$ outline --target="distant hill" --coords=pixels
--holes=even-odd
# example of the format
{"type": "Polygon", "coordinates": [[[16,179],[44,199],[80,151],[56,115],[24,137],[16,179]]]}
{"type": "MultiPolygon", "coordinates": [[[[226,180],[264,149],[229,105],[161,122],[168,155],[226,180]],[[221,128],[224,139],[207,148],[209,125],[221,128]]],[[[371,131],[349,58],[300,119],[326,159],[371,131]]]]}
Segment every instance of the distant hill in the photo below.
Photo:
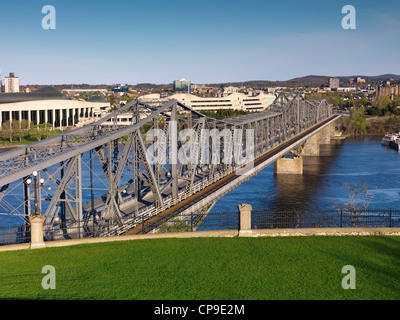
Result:
{"type": "Polygon", "coordinates": [[[295,84],[300,83],[318,83],[322,82],[326,83],[331,77],[332,76],[311,75],[309,75],[307,76],[295,78],[289,80],[283,81],[283,82],[295,84]]]}
{"type": "MultiPolygon", "coordinates": [[[[339,78],[340,82],[345,84],[349,84],[349,79],[360,77],[371,83],[391,79],[400,80],[400,75],[392,74],[381,74],[383,75],[371,76],[358,75],[346,76],[337,76],[315,75],[309,75],[282,81],[262,80],[254,80],[238,82],[210,83],[204,85],[215,87],[224,87],[229,86],[240,87],[244,86],[250,88],[257,89],[278,86],[304,86],[315,87],[325,85],[327,85],[329,78],[336,77],[334,78],[339,78]]],[[[128,85],[133,89],[143,91],[147,90],[151,91],[170,90],[174,89],[172,83],[164,84],[142,83],[128,85]]],[[[65,84],[63,85],[52,85],[52,86],[60,89],[71,88],[105,88],[110,89],[116,86],[103,84],[99,85],[89,84],[65,84]]],[[[42,87],[45,85],[41,85],[38,87],[42,87]]]]}
{"type": "Polygon", "coordinates": [[[292,79],[286,81],[282,81],[285,83],[292,84],[326,84],[330,78],[334,77],[335,78],[339,78],[341,82],[348,81],[355,78],[359,77],[368,81],[377,82],[390,79],[394,79],[396,80],[400,79],[400,75],[390,74],[382,74],[384,75],[372,76],[357,75],[347,76],[331,76],[311,75],[305,76],[292,79]]]}
{"type": "Polygon", "coordinates": [[[382,74],[384,75],[372,76],[357,75],[347,76],[336,76],[314,75],[310,75],[304,76],[282,81],[258,80],[245,81],[241,82],[212,83],[206,85],[217,87],[222,86],[222,87],[229,86],[239,87],[243,86],[255,88],[259,88],[275,86],[309,86],[311,87],[316,86],[327,85],[329,79],[333,77],[339,78],[340,82],[345,83],[349,83],[349,79],[353,79],[359,77],[364,79],[368,82],[380,82],[384,80],[393,79],[398,80],[400,79],[400,75],[390,74],[382,74]]]}

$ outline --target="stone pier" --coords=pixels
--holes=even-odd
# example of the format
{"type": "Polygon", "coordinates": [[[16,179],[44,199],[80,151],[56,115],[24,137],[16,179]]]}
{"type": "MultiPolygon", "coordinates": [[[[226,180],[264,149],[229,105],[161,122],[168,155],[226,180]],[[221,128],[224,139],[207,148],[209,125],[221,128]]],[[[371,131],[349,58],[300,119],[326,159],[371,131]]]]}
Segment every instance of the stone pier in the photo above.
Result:
{"type": "Polygon", "coordinates": [[[238,207],[240,215],[240,223],[239,236],[252,236],[251,217],[252,206],[249,204],[239,204],[238,207]]]}
{"type": "Polygon", "coordinates": [[[331,142],[331,138],[334,137],[334,128],[335,130],[334,124],[329,124],[329,125],[324,128],[324,129],[320,131],[319,140],[319,144],[330,144],[331,142]]]}
{"type": "Polygon", "coordinates": [[[301,154],[303,156],[319,156],[320,147],[319,149],[320,141],[320,133],[318,132],[307,140],[304,144],[301,154]]]}
{"type": "Polygon", "coordinates": [[[45,247],[45,244],[43,234],[43,224],[45,219],[43,215],[33,215],[29,217],[31,226],[31,249],[41,248],[45,247]]]}
{"type": "Polygon", "coordinates": [[[301,157],[296,157],[294,158],[281,158],[277,160],[274,164],[274,173],[277,174],[303,174],[303,158],[301,157]]]}
{"type": "Polygon", "coordinates": [[[298,153],[298,157],[290,158],[283,157],[277,160],[274,164],[274,174],[303,174],[303,157],[312,156],[320,156],[320,145],[325,144],[330,144],[331,140],[334,136],[334,124],[329,124],[324,128],[320,131],[316,133],[304,142],[302,149],[298,153]]]}

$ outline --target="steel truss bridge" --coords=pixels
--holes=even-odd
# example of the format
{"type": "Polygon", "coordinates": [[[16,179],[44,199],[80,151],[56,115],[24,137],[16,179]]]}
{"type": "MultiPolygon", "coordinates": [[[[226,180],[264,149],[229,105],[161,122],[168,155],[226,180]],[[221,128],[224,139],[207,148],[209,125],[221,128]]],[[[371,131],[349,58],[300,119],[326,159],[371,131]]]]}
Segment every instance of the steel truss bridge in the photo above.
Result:
{"type": "Polygon", "coordinates": [[[70,229],[79,228],[81,236],[104,236],[140,232],[139,227],[150,220],[157,227],[158,217],[172,217],[190,213],[198,216],[199,222],[219,198],[294,148],[299,147],[316,132],[337,119],[333,107],[325,101],[304,100],[299,93],[290,98],[281,92],[271,105],[264,111],[222,120],[207,117],[175,100],[143,103],[135,100],[91,124],[26,146],[17,148],[0,154],[0,214],[18,216],[29,224],[29,215],[40,214],[45,216],[45,238],[49,240],[69,238],[70,229]],[[131,125],[124,127],[117,126],[117,117],[130,119],[131,125]]]}

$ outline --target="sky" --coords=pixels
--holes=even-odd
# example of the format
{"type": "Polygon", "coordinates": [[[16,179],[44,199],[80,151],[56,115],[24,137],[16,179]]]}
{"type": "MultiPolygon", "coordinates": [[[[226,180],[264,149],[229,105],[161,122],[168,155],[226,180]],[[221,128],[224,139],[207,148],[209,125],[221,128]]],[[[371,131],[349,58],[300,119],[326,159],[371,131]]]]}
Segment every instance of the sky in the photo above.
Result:
{"type": "Polygon", "coordinates": [[[3,79],[10,71],[20,78],[20,84],[112,84],[125,83],[130,84],[147,83],[166,84],[183,77],[196,84],[207,83],[236,82],[255,80],[285,80],[308,75],[342,76],[359,75],[370,76],[391,73],[400,74],[400,1],[396,0],[281,0],[277,1],[263,0],[141,0],[117,0],[113,1],[75,0],[0,0],[0,67],[3,79]],[[356,29],[343,29],[342,24],[343,15],[342,8],[346,5],[353,5],[356,11],[356,29]],[[41,12],[44,5],[52,5],[55,9],[56,29],[42,29],[42,19],[48,15],[41,12]]]}

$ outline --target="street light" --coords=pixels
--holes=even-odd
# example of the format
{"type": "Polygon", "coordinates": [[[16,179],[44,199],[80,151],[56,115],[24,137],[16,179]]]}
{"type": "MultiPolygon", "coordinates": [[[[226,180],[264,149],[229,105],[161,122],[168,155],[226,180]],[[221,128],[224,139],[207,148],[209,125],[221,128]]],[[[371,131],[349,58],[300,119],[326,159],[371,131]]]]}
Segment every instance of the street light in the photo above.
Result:
{"type": "MultiPolygon", "coordinates": [[[[38,173],[39,172],[35,171],[31,174],[35,177],[33,178],[34,188],[34,205],[35,203],[34,210],[34,215],[41,215],[41,206],[39,205],[39,201],[38,197],[39,193],[39,186],[44,184],[44,179],[40,178],[38,183],[37,179],[38,173]]],[[[32,181],[31,179],[27,179],[26,182],[27,185],[31,185],[32,181]]]]}

